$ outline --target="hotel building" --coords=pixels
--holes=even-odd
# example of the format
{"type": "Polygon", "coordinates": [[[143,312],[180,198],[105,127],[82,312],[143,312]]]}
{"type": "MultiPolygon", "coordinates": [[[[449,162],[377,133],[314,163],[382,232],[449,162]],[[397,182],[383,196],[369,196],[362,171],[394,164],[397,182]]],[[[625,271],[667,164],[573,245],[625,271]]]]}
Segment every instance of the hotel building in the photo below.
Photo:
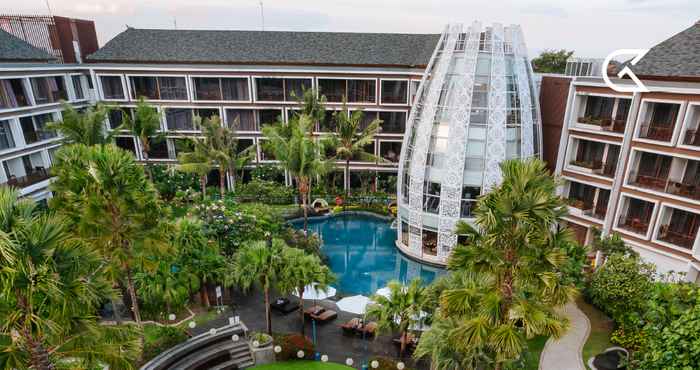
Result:
{"type": "MultiPolygon", "coordinates": [[[[619,93],[607,86],[600,77],[576,77],[570,85],[556,167],[556,172],[564,181],[560,192],[568,199],[570,212],[567,221],[581,243],[591,243],[594,227],[606,234],[616,232],[646,260],[655,263],[659,272],[683,272],[689,281],[700,282],[700,243],[697,236],[700,223],[700,45],[700,22],[683,31],[653,47],[639,63],[631,68],[647,88],[649,92],[619,93]]],[[[631,80],[612,80],[619,85],[632,85],[631,80]]]]}

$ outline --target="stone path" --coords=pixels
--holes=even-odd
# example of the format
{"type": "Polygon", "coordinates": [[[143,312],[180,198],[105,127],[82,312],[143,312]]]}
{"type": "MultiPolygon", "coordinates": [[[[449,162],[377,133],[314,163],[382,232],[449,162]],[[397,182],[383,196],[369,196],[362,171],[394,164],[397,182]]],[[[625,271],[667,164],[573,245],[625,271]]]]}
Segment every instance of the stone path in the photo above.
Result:
{"type": "Polygon", "coordinates": [[[546,343],[540,358],[539,370],[585,370],[584,364],[582,358],[582,350],[590,332],[590,322],[586,315],[573,302],[569,302],[560,312],[568,317],[570,321],[570,327],[566,334],[557,340],[550,338],[546,343]]]}

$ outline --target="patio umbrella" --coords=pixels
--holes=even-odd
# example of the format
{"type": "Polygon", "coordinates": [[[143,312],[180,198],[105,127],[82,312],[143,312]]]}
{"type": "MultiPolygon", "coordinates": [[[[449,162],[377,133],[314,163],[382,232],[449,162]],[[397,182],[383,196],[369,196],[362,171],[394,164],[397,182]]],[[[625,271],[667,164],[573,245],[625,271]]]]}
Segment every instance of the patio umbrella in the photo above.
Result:
{"type": "Polygon", "coordinates": [[[384,287],[379,289],[374,293],[377,295],[382,296],[388,299],[392,298],[391,297],[391,292],[389,288],[388,287],[384,287]]]}
{"type": "Polygon", "coordinates": [[[336,302],[336,304],[340,310],[351,313],[361,315],[365,313],[367,305],[373,303],[368,297],[361,295],[352,296],[346,297],[336,302]]]}
{"type": "MultiPolygon", "coordinates": [[[[424,324],[424,320],[427,316],[428,315],[425,311],[420,311],[418,315],[414,315],[410,317],[411,321],[417,322],[409,326],[409,330],[418,331],[424,331],[429,329],[431,327],[428,325],[424,324]]],[[[399,317],[395,317],[394,321],[395,321],[396,325],[400,323],[399,317]]]]}
{"type": "MultiPolygon", "coordinates": [[[[323,300],[332,297],[336,295],[336,289],[332,287],[328,286],[325,290],[323,289],[317,288],[318,283],[313,283],[304,287],[303,298],[309,300],[323,300]]],[[[292,293],[297,297],[299,297],[299,293],[297,289],[292,293]]]]}

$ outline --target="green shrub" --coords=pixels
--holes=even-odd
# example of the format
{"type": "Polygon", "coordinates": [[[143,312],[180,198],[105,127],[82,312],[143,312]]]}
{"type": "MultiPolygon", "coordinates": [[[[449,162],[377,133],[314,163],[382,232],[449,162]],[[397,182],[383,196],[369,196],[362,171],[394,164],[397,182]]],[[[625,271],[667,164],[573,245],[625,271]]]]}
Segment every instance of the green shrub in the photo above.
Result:
{"type": "Polygon", "coordinates": [[[258,179],[254,179],[246,184],[239,184],[237,187],[234,195],[236,199],[242,202],[262,202],[268,204],[289,204],[294,203],[296,193],[294,189],[278,183],[277,182],[258,179]]]}
{"type": "Polygon", "coordinates": [[[253,180],[274,181],[279,182],[280,180],[284,181],[284,170],[279,167],[280,166],[269,164],[263,164],[255,167],[251,172],[251,176],[253,180]]]}
{"type": "MultiPolygon", "coordinates": [[[[379,365],[376,369],[379,370],[393,370],[397,369],[397,365],[398,361],[385,357],[384,357],[379,356],[370,358],[369,363],[370,365],[373,361],[377,361],[379,365]]],[[[412,369],[408,367],[407,367],[403,369],[410,370],[412,369]]]]}
{"type": "Polygon", "coordinates": [[[188,337],[184,330],[177,327],[156,327],[151,335],[151,336],[156,338],[152,341],[147,341],[144,343],[143,356],[143,362],[150,360],[164,351],[180,343],[185,341],[188,337]]]}
{"type": "Polygon", "coordinates": [[[275,355],[277,361],[285,361],[299,359],[297,355],[298,351],[301,350],[305,353],[303,359],[310,360],[314,358],[315,350],[312,342],[308,338],[298,334],[279,334],[277,335],[273,335],[274,341],[274,345],[278,345],[282,348],[281,352],[275,355]]]}
{"type": "Polygon", "coordinates": [[[173,199],[179,191],[183,192],[189,189],[199,189],[199,180],[195,174],[186,173],[176,170],[174,167],[160,164],[149,164],[148,166],[152,176],[154,185],[158,191],[162,199],[169,200],[173,199]]]}

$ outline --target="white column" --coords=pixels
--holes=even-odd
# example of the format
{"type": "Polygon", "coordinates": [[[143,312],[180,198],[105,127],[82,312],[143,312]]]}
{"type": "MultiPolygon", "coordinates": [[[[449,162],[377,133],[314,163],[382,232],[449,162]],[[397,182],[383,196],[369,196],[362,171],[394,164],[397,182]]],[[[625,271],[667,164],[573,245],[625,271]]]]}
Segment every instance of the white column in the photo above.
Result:
{"type": "Polygon", "coordinates": [[[488,123],[486,147],[485,171],[483,184],[486,191],[500,183],[502,176],[499,165],[505,159],[506,151],[506,129],[505,125],[506,117],[506,88],[505,71],[504,48],[504,33],[502,25],[496,23],[492,25],[491,42],[491,64],[488,105],[489,109],[488,114],[488,123]]]}

